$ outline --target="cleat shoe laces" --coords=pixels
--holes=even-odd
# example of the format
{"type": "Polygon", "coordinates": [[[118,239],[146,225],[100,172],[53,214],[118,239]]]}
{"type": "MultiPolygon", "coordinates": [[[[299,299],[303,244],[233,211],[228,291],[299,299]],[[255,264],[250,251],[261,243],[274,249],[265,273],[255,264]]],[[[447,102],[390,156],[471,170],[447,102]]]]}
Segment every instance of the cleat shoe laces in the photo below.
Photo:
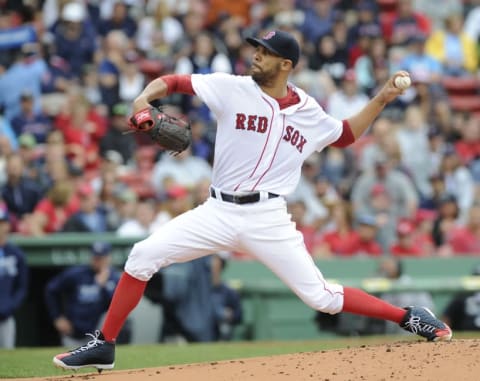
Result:
{"type": "Polygon", "coordinates": [[[452,331],[447,325],[435,317],[435,316],[427,307],[407,307],[405,316],[400,325],[403,328],[408,331],[423,337],[427,338],[428,341],[441,341],[450,340],[452,336],[452,331]]]}

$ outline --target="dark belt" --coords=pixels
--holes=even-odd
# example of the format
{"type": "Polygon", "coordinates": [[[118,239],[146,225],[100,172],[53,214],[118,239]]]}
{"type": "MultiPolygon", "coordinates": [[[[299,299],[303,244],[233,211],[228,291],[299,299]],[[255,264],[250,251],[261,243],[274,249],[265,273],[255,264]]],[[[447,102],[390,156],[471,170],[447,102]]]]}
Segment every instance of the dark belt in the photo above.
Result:
{"type": "MultiPolygon", "coordinates": [[[[223,201],[237,204],[241,204],[254,203],[260,201],[260,192],[255,192],[244,195],[235,195],[219,192],[220,196],[223,201]]],[[[270,199],[274,198],[279,197],[279,195],[268,192],[268,198],[270,199]]],[[[211,187],[210,193],[213,198],[218,198],[215,192],[211,187]]]]}

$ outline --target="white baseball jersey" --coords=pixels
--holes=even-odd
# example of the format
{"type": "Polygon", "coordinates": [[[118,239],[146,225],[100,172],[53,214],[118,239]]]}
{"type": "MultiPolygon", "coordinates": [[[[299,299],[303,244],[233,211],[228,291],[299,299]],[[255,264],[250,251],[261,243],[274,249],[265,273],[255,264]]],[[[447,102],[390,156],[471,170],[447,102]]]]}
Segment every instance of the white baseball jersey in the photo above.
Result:
{"type": "Polygon", "coordinates": [[[326,282],[305,247],[302,234],[297,230],[287,211],[284,197],[262,198],[258,201],[241,205],[225,201],[221,193],[239,193],[257,191],[264,195],[269,192],[284,196],[294,190],[300,177],[302,163],[313,151],[322,149],[339,138],[342,132],[342,123],[326,114],[315,100],[299,89],[295,88],[301,102],[281,110],[277,101],[264,93],[251,77],[236,76],[225,74],[191,75],[192,86],[195,92],[207,105],[215,115],[218,123],[212,184],[215,197],[210,197],[206,202],[166,223],[144,240],[135,244],[125,266],[125,271],[135,278],[147,281],[159,269],[172,263],[182,262],[220,251],[237,251],[250,254],[266,265],[307,304],[315,309],[330,313],[338,313],[343,307],[343,286],[326,282]]]}
{"type": "Polygon", "coordinates": [[[212,181],[212,185],[225,191],[266,191],[282,195],[293,192],[299,180],[303,161],[314,151],[319,151],[339,138],[342,132],[342,122],[326,114],[317,102],[303,91],[291,85],[300,98],[300,102],[281,110],[277,101],[263,92],[250,76],[237,76],[219,73],[204,75],[195,74],[191,76],[193,89],[214,114],[218,122],[215,149],[215,157],[212,181]]]}

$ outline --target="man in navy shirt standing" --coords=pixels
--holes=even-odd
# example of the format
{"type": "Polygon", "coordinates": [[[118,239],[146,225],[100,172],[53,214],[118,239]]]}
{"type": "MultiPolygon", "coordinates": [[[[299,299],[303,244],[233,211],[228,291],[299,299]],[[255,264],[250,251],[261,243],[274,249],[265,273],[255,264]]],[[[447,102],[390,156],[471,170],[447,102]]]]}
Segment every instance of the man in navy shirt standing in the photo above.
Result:
{"type": "Polygon", "coordinates": [[[103,314],[107,309],[110,303],[112,295],[120,277],[120,272],[111,266],[111,244],[104,242],[94,242],[91,248],[92,254],[90,264],[74,266],[65,270],[50,280],[46,286],[45,297],[48,310],[54,325],[61,336],[63,345],[68,347],[84,345],[89,339],[86,333],[95,331],[103,314]]]}
{"type": "Polygon", "coordinates": [[[28,270],[24,254],[21,249],[8,241],[10,226],[9,216],[6,210],[0,208],[0,348],[15,348],[16,326],[14,318],[14,313],[22,303],[27,293],[28,279],[28,270]]]}

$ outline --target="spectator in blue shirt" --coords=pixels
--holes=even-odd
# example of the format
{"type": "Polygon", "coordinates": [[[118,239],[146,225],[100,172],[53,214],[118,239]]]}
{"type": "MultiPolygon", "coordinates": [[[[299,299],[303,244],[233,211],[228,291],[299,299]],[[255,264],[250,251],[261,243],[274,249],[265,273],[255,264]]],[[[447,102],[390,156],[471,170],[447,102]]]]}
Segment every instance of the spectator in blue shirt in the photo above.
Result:
{"type": "Polygon", "coordinates": [[[37,183],[36,183],[25,175],[25,165],[24,160],[20,154],[16,153],[13,153],[7,157],[6,168],[7,182],[1,190],[1,196],[5,203],[13,221],[18,223],[25,214],[32,213],[38,203],[43,196],[42,192],[37,183]]]}
{"type": "Polygon", "coordinates": [[[11,124],[17,137],[24,133],[29,133],[33,135],[37,143],[45,143],[46,136],[51,129],[52,128],[50,119],[42,112],[34,110],[34,101],[32,92],[24,91],[20,96],[20,112],[12,118],[11,124]]]}
{"type": "Polygon", "coordinates": [[[94,332],[98,325],[103,314],[108,308],[115,288],[120,277],[120,272],[111,266],[111,245],[105,242],[94,242],[91,248],[91,257],[90,264],[76,266],[66,269],[48,282],[45,292],[46,304],[51,318],[55,327],[61,336],[63,345],[69,347],[84,345],[89,339],[86,333],[94,332]]]}
{"type": "Polygon", "coordinates": [[[232,340],[235,326],[242,322],[243,314],[241,302],[239,293],[222,281],[221,275],[224,270],[227,263],[225,258],[220,255],[212,255],[212,298],[214,306],[215,316],[215,338],[219,341],[227,341],[232,340]]]}
{"type": "Polygon", "coordinates": [[[8,348],[10,349],[15,347],[16,327],[14,316],[15,311],[20,307],[27,293],[28,281],[28,271],[25,256],[21,249],[8,241],[8,237],[10,230],[10,226],[9,215],[5,209],[0,209],[0,348],[8,348]]]}

